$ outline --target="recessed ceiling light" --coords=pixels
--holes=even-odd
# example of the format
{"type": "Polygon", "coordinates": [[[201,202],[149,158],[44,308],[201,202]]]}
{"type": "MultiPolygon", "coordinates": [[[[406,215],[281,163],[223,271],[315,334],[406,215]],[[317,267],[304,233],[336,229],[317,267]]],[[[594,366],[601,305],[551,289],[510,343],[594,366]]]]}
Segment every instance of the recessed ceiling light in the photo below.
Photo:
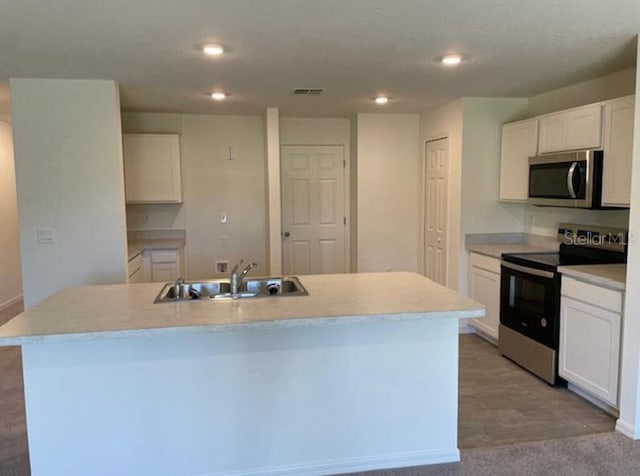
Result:
{"type": "Polygon", "coordinates": [[[387,104],[389,100],[388,97],[384,96],[379,96],[374,99],[376,103],[376,104],[381,105],[387,104]]]}
{"type": "Polygon", "coordinates": [[[452,66],[460,64],[462,60],[462,55],[452,54],[450,55],[446,55],[441,59],[441,63],[448,66],[452,66]]]}
{"type": "Polygon", "coordinates": [[[221,101],[225,99],[226,98],[226,94],[222,92],[215,92],[211,94],[211,98],[217,101],[221,101]]]}
{"type": "Polygon", "coordinates": [[[203,52],[208,55],[215,56],[221,55],[224,51],[223,47],[219,45],[215,45],[211,44],[213,45],[205,45],[203,48],[203,52]]]}

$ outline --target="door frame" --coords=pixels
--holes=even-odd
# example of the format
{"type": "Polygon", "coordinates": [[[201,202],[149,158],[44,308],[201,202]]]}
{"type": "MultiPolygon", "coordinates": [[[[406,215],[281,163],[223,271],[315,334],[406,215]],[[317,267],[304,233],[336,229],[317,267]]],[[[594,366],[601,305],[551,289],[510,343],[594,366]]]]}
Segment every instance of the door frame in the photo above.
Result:
{"type": "Polygon", "coordinates": [[[447,134],[439,135],[426,139],[422,142],[422,146],[419,183],[419,194],[420,202],[418,208],[419,217],[418,222],[420,226],[418,232],[420,245],[418,251],[418,270],[424,276],[426,271],[425,266],[425,256],[426,236],[425,232],[426,218],[426,176],[427,144],[431,142],[447,139],[447,192],[446,196],[447,200],[446,209],[447,219],[446,230],[447,234],[446,259],[446,286],[454,289],[458,289],[457,283],[452,283],[452,254],[457,248],[457,238],[452,235],[452,221],[456,217],[452,217],[451,190],[451,183],[452,169],[451,165],[452,147],[451,134],[447,134]]]}
{"type": "MultiPolygon", "coordinates": [[[[344,247],[344,265],[345,273],[350,273],[353,271],[351,267],[351,230],[353,225],[351,219],[351,161],[349,144],[328,143],[324,144],[312,143],[314,144],[287,143],[280,145],[279,151],[280,155],[280,200],[283,204],[283,190],[284,182],[282,162],[283,158],[283,149],[287,147],[341,147],[343,151],[344,166],[343,169],[344,193],[344,214],[346,221],[344,239],[345,240],[344,247]]],[[[282,241],[283,229],[283,219],[280,215],[279,220],[281,243],[281,250],[283,245],[282,241]]],[[[284,269],[284,251],[282,250],[282,255],[281,269],[284,269]]],[[[282,212],[284,207],[280,207],[282,212]]]]}

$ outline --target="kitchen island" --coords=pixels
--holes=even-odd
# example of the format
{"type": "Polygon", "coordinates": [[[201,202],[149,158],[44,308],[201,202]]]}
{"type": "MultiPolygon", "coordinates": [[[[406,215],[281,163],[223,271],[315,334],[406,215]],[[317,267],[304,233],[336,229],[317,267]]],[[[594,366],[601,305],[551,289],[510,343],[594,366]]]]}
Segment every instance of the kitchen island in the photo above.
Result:
{"type": "Polygon", "coordinates": [[[204,301],[152,304],[161,286],[156,284],[92,286],[65,289],[26,311],[0,328],[0,345],[22,345],[30,460],[32,475],[121,475],[324,474],[457,461],[458,319],[484,316],[483,306],[414,273],[375,273],[299,277],[310,295],[222,301],[204,301]]]}

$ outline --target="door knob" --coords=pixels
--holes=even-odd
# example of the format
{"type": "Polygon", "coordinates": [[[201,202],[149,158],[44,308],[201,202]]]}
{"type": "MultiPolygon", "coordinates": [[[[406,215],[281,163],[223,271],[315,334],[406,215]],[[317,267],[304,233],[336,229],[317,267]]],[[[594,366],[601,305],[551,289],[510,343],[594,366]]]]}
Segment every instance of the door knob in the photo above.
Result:
{"type": "Polygon", "coordinates": [[[286,238],[290,236],[290,232],[286,231],[285,233],[284,231],[284,237],[286,238]]]}

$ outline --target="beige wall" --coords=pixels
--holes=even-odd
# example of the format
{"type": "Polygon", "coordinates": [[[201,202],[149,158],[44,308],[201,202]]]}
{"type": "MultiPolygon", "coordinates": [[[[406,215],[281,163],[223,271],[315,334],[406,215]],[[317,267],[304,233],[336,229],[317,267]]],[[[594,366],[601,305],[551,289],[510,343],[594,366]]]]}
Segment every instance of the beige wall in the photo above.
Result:
{"type": "Polygon", "coordinates": [[[186,277],[190,279],[207,278],[215,275],[215,261],[228,260],[231,266],[240,259],[257,262],[259,266],[251,274],[265,274],[269,272],[267,256],[265,122],[261,116],[188,115],[158,113],[123,113],[123,131],[131,133],[176,133],[181,135],[182,176],[184,204],[180,205],[127,205],[128,225],[135,228],[169,228],[186,230],[185,265],[186,277]],[[227,160],[227,146],[232,146],[234,160],[227,160]],[[220,222],[221,212],[229,216],[226,225],[220,222]]]}
{"type": "MultiPolygon", "coordinates": [[[[460,252],[462,244],[460,232],[461,208],[462,145],[463,119],[463,100],[457,100],[422,113],[420,117],[420,171],[423,169],[425,142],[447,137],[449,141],[448,222],[448,259],[447,286],[454,289],[459,289],[460,272],[459,274],[460,252]]],[[[419,269],[424,272],[423,226],[424,208],[424,185],[423,178],[420,172],[420,200],[417,232],[419,250],[418,254],[419,264],[419,269]]]]}
{"type": "MultiPolygon", "coordinates": [[[[467,285],[467,254],[464,248],[464,236],[468,233],[481,233],[523,231],[524,209],[521,205],[498,203],[501,128],[503,123],[519,119],[527,114],[528,100],[520,98],[464,98],[425,112],[421,116],[421,148],[428,141],[444,137],[449,137],[448,230],[449,244],[448,248],[449,260],[447,285],[465,293],[467,285]]],[[[420,261],[424,255],[422,248],[423,238],[422,228],[425,204],[421,203],[419,221],[420,261]]],[[[420,155],[424,161],[424,149],[420,155]]],[[[421,179],[421,190],[425,187],[421,179]]],[[[425,199],[422,193],[421,202],[425,199]]]]}
{"type": "MultiPolygon", "coordinates": [[[[638,319],[640,312],[640,263],[640,242],[636,242],[633,246],[629,246],[627,268],[627,275],[625,301],[623,315],[623,333],[621,350],[620,417],[615,428],[632,438],[640,439],[640,319],[638,319]]],[[[640,240],[640,165],[640,109],[640,101],[635,102],[633,158],[631,197],[631,208],[629,226],[630,236],[636,240],[640,240]]],[[[636,97],[640,97],[640,68],[636,78],[636,97]]],[[[640,64],[640,36],[638,42],[638,51],[637,64],[640,64]]]]}
{"type": "Polygon", "coordinates": [[[635,78],[636,74],[635,67],[622,71],[554,90],[549,91],[530,98],[530,105],[529,118],[539,115],[583,105],[629,95],[635,94],[635,78]]]}
{"type": "Polygon", "coordinates": [[[280,141],[281,145],[344,145],[348,154],[348,148],[350,141],[350,120],[342,118],[314,118],[282,117],[280,120],[280,141]]]}
{"type": "Polygon", "coordinates": [[[357,272],[417,270],[417,221],[419,150],[418,144],[419,132],[419,116],[414,114],[357,114],[358,186],[357,195],[358,257],[357,272]]]}
{"type": "Polygon", "coordinates": [[[22,295],[22,283],[16,196],[16,186],[12,132],[10,124],[0,121],[0,310],[13,303],[18,302],[22,295]]]}
{"type": "Polygon", "coordinates": [[[124,283],[126,278],[126,236],[120,112],[117,84],[112,81],[84,80],[43,80],[17,79],[10,82],[13,123],[24,299],[27,307],[56,291],[68,286],[85,284],[124,283]],[[36,231],[40,227],[55,228],[56,242],[51,244],[38,244],[36,231]]]}
{"type": "Polygon", "coordinates": [[[182,145],[184,207],[186,216],[187,242],[187,271],[190,278],[206,278],[215,274],[215,260],[228,260],[231,266],[241,259],[258,262],[258,267],[253,273],[257,275],[267,273],[267,247],[266,224],[265,131],[264,118],[260,116],[212,116],[184,115],[183,120],[182,145]],[[234,160],[227,160],[227,146],[232,146],[234,160]],[[225,225],[219,221],[222,213],[227,215],[228,221],[225,225]]]}

